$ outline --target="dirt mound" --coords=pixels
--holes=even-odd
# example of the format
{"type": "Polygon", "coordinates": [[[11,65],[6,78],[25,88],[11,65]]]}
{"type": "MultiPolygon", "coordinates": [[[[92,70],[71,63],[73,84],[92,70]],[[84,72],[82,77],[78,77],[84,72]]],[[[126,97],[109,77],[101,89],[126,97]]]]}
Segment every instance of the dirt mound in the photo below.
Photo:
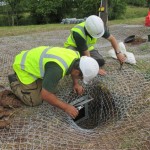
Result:
{"type": "Polygon", "coordinates": [[[5,91],[0,92],[0,106],[2,106],[8,108],[12,108],[10,107],[16,108],[21,106],[21,101],[19,101],[19,100],[12,92],[8,90],[3,90],[5,91]]]}
{"type": "Polygon", "coordinates": [[[128,37],[123,41],[126,43],[132,45],[138,45],[146,42],[147,40],[148,39],[144,39],[139,36],[132,35],[128,37]]]}
{"type": "Polygon", "coordinates": [[[140,37],[136,37],[134,41],[130,43],[133,45],[137,45],[143,43],[144,43],[148,40],[146,39],[144,39],[140,37]]]}
{"type": "Polygon", "coordinates": [[[12,92],[8,90],[3,90],[5,91],[1,91],[0,94],[0,129],[7,128],[9,128],[9,126],[11,122],[12,117],[16,110],[16,108],[21,107],[21,101],[19,101],[19,100],[12,92]]]}

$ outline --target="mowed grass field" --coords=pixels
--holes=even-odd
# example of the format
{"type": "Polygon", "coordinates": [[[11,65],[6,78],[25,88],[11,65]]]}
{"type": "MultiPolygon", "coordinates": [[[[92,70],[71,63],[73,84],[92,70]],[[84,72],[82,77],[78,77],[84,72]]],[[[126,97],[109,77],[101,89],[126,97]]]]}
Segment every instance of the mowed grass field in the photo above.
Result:
{"type": "MultiPolygon", "coordinates": [[[[53,30],[59,30],[70,29],[75,25],[73,24],[48,24],[44,25],[37,25],[19,26],[14,26],[0,27],[0,37],[9,36],[13,36],[26,34],[42,32],[47,32],[53,30]]],[[[126,12],[120,19],[116,20],[114,20],[108,21],[108,25],[121,24],[143,24],[144,26],[145,18],[148,12],[148,8],[142,7],[136,7],[128,6],[126,12]]]]}

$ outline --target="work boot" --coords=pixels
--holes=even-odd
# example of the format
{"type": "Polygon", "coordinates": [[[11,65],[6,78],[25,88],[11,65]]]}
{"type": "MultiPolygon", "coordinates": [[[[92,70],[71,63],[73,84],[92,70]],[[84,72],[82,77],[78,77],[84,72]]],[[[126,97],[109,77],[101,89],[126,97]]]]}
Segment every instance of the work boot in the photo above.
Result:
{"type": "Polygon", "coordinates": [[[13,82],[18,81],[16,74],[10,74],[9,76],[8,74],[8,79],[10,84],[13,82]]]}

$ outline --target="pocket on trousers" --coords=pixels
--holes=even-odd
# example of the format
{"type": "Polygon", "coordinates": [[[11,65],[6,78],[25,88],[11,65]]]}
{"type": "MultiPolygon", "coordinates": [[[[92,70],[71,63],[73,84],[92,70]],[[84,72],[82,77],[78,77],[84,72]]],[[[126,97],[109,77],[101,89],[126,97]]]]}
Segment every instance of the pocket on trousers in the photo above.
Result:
{"type": "Polygon", "coordinates": [[[31,92],[26,91],[22,91],[21,89],[22,96],[21,101],[24,103],[29,106],[33,106],[33,102],[31,96],[31,92]]]}
{"type": "Polygon", "coordinates": [[[24,94],[30,94],[30,92],[24,91],[21,90],[21,93],[24,94]]]}

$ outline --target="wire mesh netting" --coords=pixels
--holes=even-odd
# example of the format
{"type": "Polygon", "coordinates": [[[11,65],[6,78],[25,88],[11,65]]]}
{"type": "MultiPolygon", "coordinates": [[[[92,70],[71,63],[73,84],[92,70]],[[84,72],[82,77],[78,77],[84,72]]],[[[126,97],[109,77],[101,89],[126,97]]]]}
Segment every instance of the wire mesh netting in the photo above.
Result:
{"type": "MultiPolygon", "coordinates": [[[[15,110],[15,113],[11,119],[11,123],[8,128],[0,129],[1,136],[0,137],[0,149],[5,150],[15,150],[19,149],[24,150],[29,150],[33,149],[40,150],[150,150],[150,78],[150,43],[147,41],[141,44],[125,44],[127,51],[134,53],[137,63],[136,65],[124,64],[122,70],[119,70],[119,62],[112,58],[108,57],[108,50],[111,49],[110,43],[104,39],[100,39],[98,44],[96,46],[100,53],[105,57],[106,63],[104,67],[107,72],[107,76],[98,76],[88,85],[84,85],[80,80],[80,82],[85,88],[85,95],[87,95],[94,98],[94,99],[85,105],[83,113],[80,119],[74,121],[61,110],[50,105],[45,102],[41,105],[36,107],[31,107],[23,106],[15,110]]],[[[1,65],[0,70],[0,78],[1,92],[4,88],[9,89],[7,76],[12,73],[12,63],[15,55],[24,49],[29,49],[34,47],[43,45],[58,46],[62,46],[65,39],[69,33],[69,30],[62,30],[60,31],[54,31],[27,35],[7,37],[0,38],[0,61],[1,65]]],[[[149,34],[149,28],[139,25],[116,25],[109,27],[110,32],[115,36],[118,41],[123,41],[128,36],[133,34],[141,37],[147,39],[147,34],[149,34]]],[[[61,80],[57,88],[56,96],[69,103],[81,97],[77,95],[72,91],[72,82],[69,76],[61,80]]]]}

